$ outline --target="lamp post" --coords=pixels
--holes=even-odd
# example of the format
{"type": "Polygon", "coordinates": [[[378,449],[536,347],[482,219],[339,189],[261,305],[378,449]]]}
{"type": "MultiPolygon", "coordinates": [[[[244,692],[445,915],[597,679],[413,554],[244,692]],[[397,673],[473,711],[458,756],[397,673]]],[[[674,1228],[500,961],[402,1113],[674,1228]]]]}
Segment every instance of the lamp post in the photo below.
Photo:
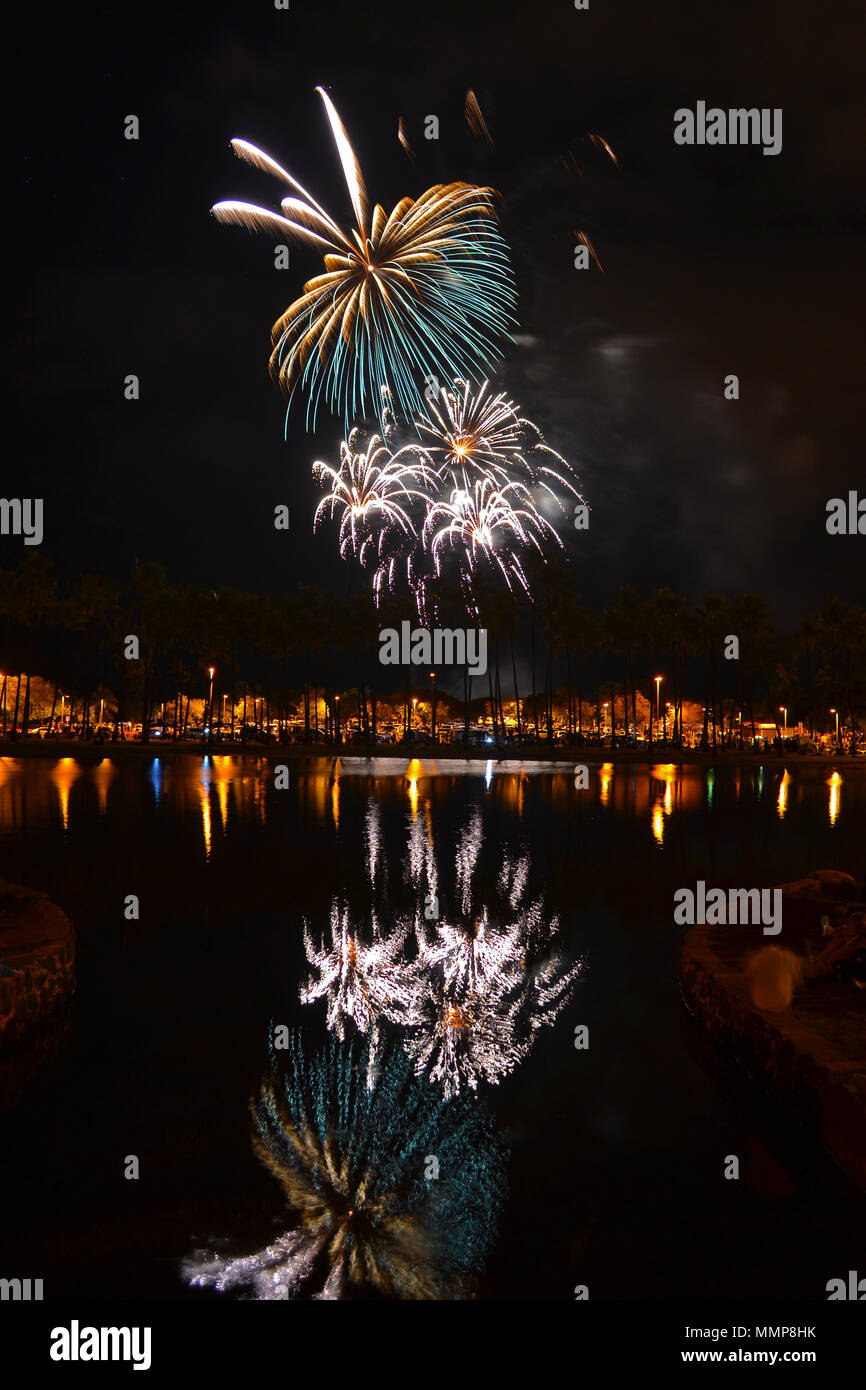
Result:
{"type": "Polygon", "coordinates": [[[836,741],[837,751],[840,747],[840,739],[839,716],[838,710],[832,707],[829,712],[834,714],[836,718],[836,741]]]}
{"type": "Polygon", "coordinates": [[[410,721],[410,737],[414,730],[415,719],[418,701],[417,697],[412,697],[412,711],[410,721]]]}
{"type": "MultiPolygon", "coordinates": [[[[603,709],[604,707],[605,712],[609,709],[609,702],[604,702],[603,709]]],[[[607,714],[606,712],[604,717],[605,721],[605,726],[607,722],[607,714]]]]}
{"type": "Polygon", "coordinates": [[[430,672],[431,690],[431,734],[434,744],[436,740],[436,688],[435,684],[436,678],[435,670],[430,672]]]}
{"type": "Polygon", "coordinates": [[[656,723],[658,723],[660,715],[660,685],[663,678],[661,675],[656,675],[654,679],[656,686],[656,723]]]}
{"type": "Polygon", "coordinates": [[[783,713],[784,722],[783,729],[783,736],[786,740],[787,736],[787,714],[788,712],[787,707],[780,706],[778,711],[783,713]]]}
{"type": "Polygon", "coordinates": [[[209,667],[209,672],[210,682],[209,686],[208,707],[207,736],[209,744],[212,740],[213,688],[215,671],[215,667],[209,667]]]}

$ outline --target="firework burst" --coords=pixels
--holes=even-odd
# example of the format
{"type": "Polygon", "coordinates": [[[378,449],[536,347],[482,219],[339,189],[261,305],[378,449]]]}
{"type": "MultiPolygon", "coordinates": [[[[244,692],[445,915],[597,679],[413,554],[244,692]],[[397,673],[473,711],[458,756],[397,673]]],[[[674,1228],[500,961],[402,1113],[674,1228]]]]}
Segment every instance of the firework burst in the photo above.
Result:
{"type": "Polygon", "coordinates": [[[416,199],[404,197],[388,215],[379,204],[370,211],[362,173],[342,122],[327,94],[319,87],[356,219],[351,231],[346,233],[298,181],[267,154],[243,139],[231,141],[237,156],[280,180],[296,193],[281,200],[282,215],[247,202],[221,201],[211,210],[218,221],[301,241],[324,253],[325,272],[305,283],[303,293],[273,325],[271,371],[290,399],[298,386],[308,391],[307,421],[314,425],[320,398],[345,419],[365,414],[368,399],[378,404],[380,387],[388,381],[406,417],[423,407],[416,378],[433,374],[443,378],[476,374],[499,356],[498,342],[514,323],[515,292],[506,246],[495,219],[493,190],[461,182],[435,185],[416,199]]]}
{"type": "Polygon", "coordinates": [[[409,510],[414,500],[429,501],[420,485],[434,482],[433,474],[415,449],[408,446],[394,454],[380,437],[374,434],[365,449],[359,448],[364,434],[357,427],[340,446],[340,465],[336,469],[322,461],[315,461],[312,469],[314,477],[329,490],[317,507],[314,517],[314,530],[326,515],[333,519],[337,513],[341,514],[339,537],[340,555],[359,554],[363,562],[371,546],[381,555],[388,529],[395,527],[414,542],[417,532],[409,510]]]}
{"type": "Polygon", "coordinates": [[[230,1260],[202,1250],[184,1264],[184,1274],[191,1284],[219,1289],[251,1288],[259,1299],[377,1297],[412,1299],[447,1299],[467,1296],[492,1244],[505,1189],[504,1166],[507,1155],[478,1104],[444,1103],[431,1088],[414,1080],[406,1059],[394,1048],[386,1054],[372,1089],[362,1079],[368,1071],[366,1048],[329,1043],[324,1052],[308,1058],[296,1034],[285,1057],[271,1050],[271,1069],[252,1105],[254,1152],[283,1188],[293,1224],[276,1241],[252,1255],[230,1260]]]}
{"type": "Polygon", "coordinates": [[[456,552],[464,580],[469,587],[480,560],[485,560],[502,574],[510,590],[516,581],[527,595],[530,590],[520,557],[530,546],[543,556],[543,541],[550,537],[558,546],[562,545],[555,529],[540,513],[526,485],[518,481],[503,484],[488,473],[470,483],[464,473],[459,486],[453,488],[447,501],[441,498],[429,506],[422,530],[422,539],[429,548],[436,574],[440,573],[445,551],[456,552]]]}
{"type": "Polygon", "coordinates": [[[553,483],[579,497],[568,462],[545,443],[541,432],[533,422],[519,414],[517,406],[503,393],[493,395],[486,380],[477,389],[469,382],[454,380],[453,389],[441,388],[438,405],[428,401],[429,411],[415,421],[415,426],[432,461],[449,474],[455,488],[463,476],[493,477],[505,484],[515,481],[541,486],[554,496],[553,483]]]}

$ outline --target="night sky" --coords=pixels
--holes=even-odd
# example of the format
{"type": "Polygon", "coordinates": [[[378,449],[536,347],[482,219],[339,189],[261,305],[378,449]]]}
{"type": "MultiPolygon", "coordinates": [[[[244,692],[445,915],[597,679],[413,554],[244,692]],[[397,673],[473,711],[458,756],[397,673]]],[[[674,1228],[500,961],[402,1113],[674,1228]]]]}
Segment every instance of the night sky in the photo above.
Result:
{"type": "MultiPolygon", "coordinates": [[[[330,91],[357,151],[372,200],[387,206],[440,180],[467,179],[495,185],[517,279],[520,327],[497,378],[577,468],[592,512],[590,532],[568,537],[577,586],[590,603],[604,602],[620,584],[670,585],[696,599],[710,590],[764,592],[784,627],[833,594],[863,601],[863,539],[826,536],[825,502],[866,483],[862,460],[863,348],[864,19],[849,5],[595,1],[582,13],[567,0],[351,6],[292,0],[289,12],[254,3],[33,9],[17,45],[18,87],[11,145],[14,361],[4,494],[45,498],[45,551],[65,578],[87,570],[127,575],[135,558],[163,562],[171,582],[281,593],[301,581],[345,587],[334,534],[311,532],[314,458],[335,459],[341,426],[323,413],[314,439],[297,408],[284,440],[284,405],[267,372],[270,326],[320,264],[314,252],[293,246],[289,271],[275,270],[271,238],[217,225],[208,210],[218,199],[241,198],[277,207],[280,186],[236,160],[228,144],[235,135],[254,141],[290,169],[345,226],[351,211],[315,85],[330,91]],[[770,158],[757,147],[677,147],[673,111],[697,104],[783,108],[783,152],[770,158]],[[573,269],[574,227],[590,235],[606,273],[573,269]],[[474,88],[495,146],[470,133],[462,112],[466,88],[474,88]],[[283,501],[292,511],[289,536],[273,530],[273,507],[283,501]],[[125,374],[141,376],[142,401],[123,401],[125,374]],[[395,137],[401,114],[417,158],[412,164],[395,137]],[[723,400],[725,374],[739,374],[741,400],[723,400]],[[618,155],[618,168],[586,137],[600,133],[618,155]],[[424,116],[439,116],[440,140],[424,141],[424,116]],[[123,139],[127,114],[140,116],[141,139],[123,139]]],[[[13,566],[25,553],[19,538],[1,540],[0,563],[13,566]]]]}

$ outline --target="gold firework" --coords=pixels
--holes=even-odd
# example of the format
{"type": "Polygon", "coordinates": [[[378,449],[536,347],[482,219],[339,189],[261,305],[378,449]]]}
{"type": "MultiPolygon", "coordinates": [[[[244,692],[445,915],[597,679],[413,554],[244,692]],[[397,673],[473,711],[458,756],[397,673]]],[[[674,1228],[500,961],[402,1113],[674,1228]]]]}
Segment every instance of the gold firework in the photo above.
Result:
{"type": "Polygon", "coordinates": [[[506,248],[495,221],[493,190],[461,182],[435,185],[416,199],[404,197],[388,215],[378,203],[370,212],[362,173],[340,117],[326,93],[319,88],[338,152],[356,221],[347,234],[297,180],[268,155],[245,140],[232,140],[234,153],[258,169],[276,177],[300,194],[282,199],[282,215],[243,201],[220,202],[211,210],[219,221],[298,240],[323,251],[325,272],[313,278],[272,328],[271,372],[289,397],[299,385],[310,390],[309,421],[323,394],[331,408],[347,417],[363,414],[368,396],[377,401],[380,387],[388,381],[405,415],[422,407],[416,375],[469,375],[498,356],[497,340],[512,325],[515,297],[506,248]]]}

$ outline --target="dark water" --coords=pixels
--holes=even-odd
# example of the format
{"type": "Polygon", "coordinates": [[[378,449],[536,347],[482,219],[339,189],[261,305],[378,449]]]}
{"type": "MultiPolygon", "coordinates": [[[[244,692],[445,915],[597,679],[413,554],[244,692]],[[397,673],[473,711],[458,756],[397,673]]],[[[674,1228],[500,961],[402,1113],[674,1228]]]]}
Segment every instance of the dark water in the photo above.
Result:
{"type": "Polygon", "coordinates": [[[520,913],[555,922],[563,969],[582,961],[570,1000],[499,1085],[478,1087],[508,1145],[508,1196],[480,1289],[486,1297],[571,1299],[578,1283],[594,1298],[825,1297],[825,1282],[862,1263],[863,1221],[834,1170],[707,1046],[681,1010],[678,976],[681,929],[673,925],[673,893],[703,877],[712,886],[770,886],[823,866],[863,875],[866,780],[861,772],[833,782],[818,768],[713,770],[590,764],[590,789],[576,790],[573,771],[538,765],[340,761],[291,766],[290,787],[276,791],[270,761],[228,757],[98,765],[44,759],[0,762],[0,875],[46,890],[72,917],[79,933],[79,989],[56,1046],[15,1107],[0,1116],[3,1192],[0,1275],[44,1278],[46,1296],[202,1298],[181,1281],[178,1262],[195,1247],[221,1236],[252,1252],[280,1230],[281,1193],[251,1152],[248,1100],[264,1069],[269,1019],[303,1027],[312,1044],[324,1037],[325,1002],[299,1003],[299,987],[309,976],[302,921],[321,937],[337,898],[358,923],[416,913],[433,881],[452,908],[465,889],[472,912],[504,913],[503,866],[520,913]],[[724,1181],[725,1156],[740,1156],[741,1180],[724,1181]],[[124,1180],[124,1160],[134,1153],[141,1163],[139,1181],[124,1180]],[[128,894],[140,898],[140,921],[123,919],[128,894]],[[576,1026],[589,1026],[589,1050],[574,1047],[576,1026]]]}

